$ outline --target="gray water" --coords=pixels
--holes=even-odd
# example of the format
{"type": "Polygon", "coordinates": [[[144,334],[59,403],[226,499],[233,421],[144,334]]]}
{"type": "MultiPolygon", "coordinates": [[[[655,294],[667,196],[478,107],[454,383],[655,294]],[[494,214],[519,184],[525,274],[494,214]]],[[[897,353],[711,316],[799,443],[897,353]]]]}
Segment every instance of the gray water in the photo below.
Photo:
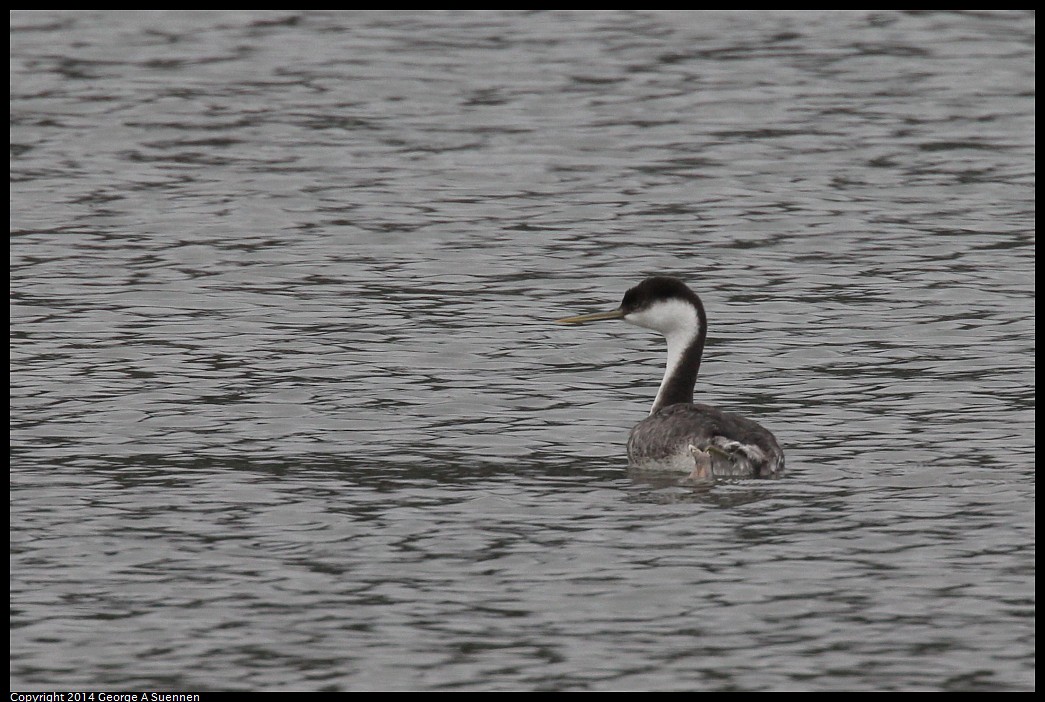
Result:
{"type": "Polygon", "coordinates": [[[1035,669],[1034,424],[1035,17],[1033,13],[594,13],[17,12],[11,18],[11,689],[506,690],[1033,690],[1035,669]],[[786,477],[695,486],[628,475],[624,442],[653,399],[665,354],[659,338],[619,323],[563,328],[553,318],[614,307],[626,289],[653,272],[680,276],[702,294],[711,320],[698,398],[756,419],[776,433],[787,453],[786,477]]]}

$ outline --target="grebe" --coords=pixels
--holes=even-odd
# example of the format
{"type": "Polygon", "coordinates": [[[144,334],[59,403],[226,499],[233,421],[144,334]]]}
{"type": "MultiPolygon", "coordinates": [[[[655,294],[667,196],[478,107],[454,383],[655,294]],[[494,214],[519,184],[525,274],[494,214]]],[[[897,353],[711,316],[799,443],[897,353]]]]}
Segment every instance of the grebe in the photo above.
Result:
{"type": "Polygon", "coordinates": [[[779,475],[784,470],[784,455],[774,435],[753,420],[703,404],[693,404],[693,395],[706,337],[707,318],[701,298],[678,279],[662,276],[648,278],[626,292],[619,308],[610,311],[555,320],[561,324],[578,324],[600,320],[617,319],[659,332],[666,338],[668,355],[665,373],[649,416],[632,429],[626,446],[632,468],[643,471],[688,472],[692,478],[727,477],[768,477],[779,475]]]}

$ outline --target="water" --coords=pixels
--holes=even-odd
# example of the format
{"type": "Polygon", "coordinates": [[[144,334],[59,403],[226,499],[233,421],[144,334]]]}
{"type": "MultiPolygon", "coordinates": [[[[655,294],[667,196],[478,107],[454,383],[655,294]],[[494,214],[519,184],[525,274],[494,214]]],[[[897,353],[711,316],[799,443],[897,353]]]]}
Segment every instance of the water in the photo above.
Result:
{"type": "Polygon", "coordinates": [[[307,13],[271,12],[13,12],[11,21],[11,689],[482,690],[1029,690],[1034,688],[1034,241],[1034,13],[307,13]],[[625,433],[647,410],[660,376],[664,348],[646,332],[613,323],[566,329],[550,319],[616,306],[624,290],[652,272],[679,275],[702,293],[711,322],[698,396],[757,419],[777,434],[788,456],[783,480],[724,482],[702,489],[627,474],[625,433]]]}

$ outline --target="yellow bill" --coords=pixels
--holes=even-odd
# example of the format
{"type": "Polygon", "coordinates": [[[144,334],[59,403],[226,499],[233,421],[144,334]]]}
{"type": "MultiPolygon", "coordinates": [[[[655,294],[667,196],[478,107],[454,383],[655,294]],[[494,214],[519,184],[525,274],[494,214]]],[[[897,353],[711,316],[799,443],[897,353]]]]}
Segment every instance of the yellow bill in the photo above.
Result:
{"type": "Polygon", "coordinates": [[[595,321],[613,319],[619,319],[624,317],[624,312],[620,309],[613,309],[615,310],[590,314],[564,318],[555,320],[555,323],[562,324],[580,324],[595,321]]]}

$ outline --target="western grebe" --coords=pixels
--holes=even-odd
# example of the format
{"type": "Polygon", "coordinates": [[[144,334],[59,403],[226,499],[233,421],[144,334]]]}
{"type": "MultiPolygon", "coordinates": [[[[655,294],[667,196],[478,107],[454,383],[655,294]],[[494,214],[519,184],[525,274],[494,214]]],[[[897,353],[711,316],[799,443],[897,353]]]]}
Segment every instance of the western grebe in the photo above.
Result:
{"type": "Polygon", "coordinates": [[[784,470],[784,455],[774,435],[753,420],[703,404],[693,404],[693,395],[706,337],[707,318],[701,298],[676,278],[656,276],[648,278],[626,292],[619,308],[610,311],[559,319],[558,324],[578,324],[600,320],[617,319],[659,332],[666,338],[668,355],[665,373],[649,416],[632,428],[627,445],[629,462],[636,470],[686,472],[693,478],[732,476],[743,477],[767,477],[779,474],[784,470]]]}

